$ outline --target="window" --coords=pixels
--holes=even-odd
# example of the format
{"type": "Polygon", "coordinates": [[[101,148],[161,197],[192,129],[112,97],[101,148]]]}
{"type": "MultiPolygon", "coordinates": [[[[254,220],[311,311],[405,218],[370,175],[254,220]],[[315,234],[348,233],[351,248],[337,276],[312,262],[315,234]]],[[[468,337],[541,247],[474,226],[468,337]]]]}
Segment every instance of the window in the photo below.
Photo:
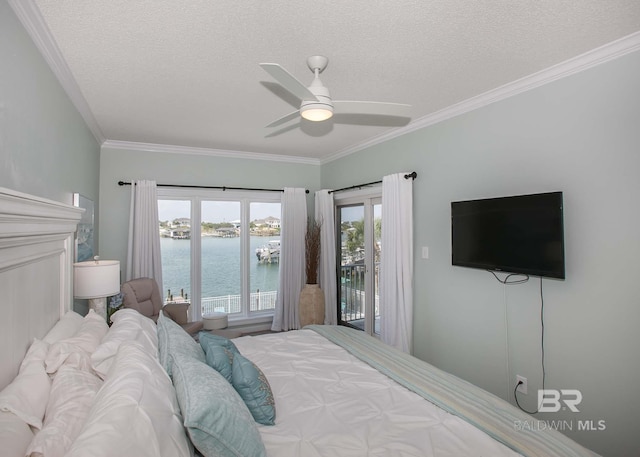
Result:
{"type": "Polygon", "coordinates": [[[338,253],[337,257],[339,265],[337,282],[338,286],[338,315],[340,323],[355,327],[373,335],[379,335],[379,268],[381,249],[381,212],[382,208],[379,190],[375,194],[370,189],[366,195],[336,196],[338,253]]]}
{"type": "Polygon", "coordinates": [[[266,320],[273,315],[279,278],[279,252],[280,244],[281,194],[276,192],[235,192],[215,190],[203,190],[158,188],[158,205],[160,225],[164,294],[165,301],[190,301],[192,319],[199,319],[201,315],[217,311],[223,311],[229,314],[229,320],[266,320]]]}

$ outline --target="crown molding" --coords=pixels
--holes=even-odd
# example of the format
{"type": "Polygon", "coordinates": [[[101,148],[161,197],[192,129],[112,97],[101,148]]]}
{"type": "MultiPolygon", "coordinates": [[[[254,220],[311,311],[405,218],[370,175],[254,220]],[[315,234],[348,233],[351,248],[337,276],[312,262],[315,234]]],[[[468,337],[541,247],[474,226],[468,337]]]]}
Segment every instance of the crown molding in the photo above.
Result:
{"type": "Polygon", "coordinates": [[[519,94],[583,71],[631,53],[640,50],[640,32],[636,32],[553,66],[468,99],[418,119],[403,127],[398,128],[342,150],[322,160],[320,163],[324,164],[389,140],[432,125],[519,94]]]}
{"type": "Polygon", "coordinates": [[[42,55],[71,101],[78,111],[99,145],[105,140],[104,136],[72,74],[41,14],[34,0],[8,0],[9,4],[42,55]]]}
{"type": "Polygon", "coordinates": [[[199,155],[229,158],[292,163],[314,165],[320,165],[320,160],[315,158],[308,158],[302,157],[250,152],[194,147],[160,144],[133,142],[114,140],[107,140],[102,143],[101,149],[108,148],[132,151],[169,153],[174,154],[199,155]]]}

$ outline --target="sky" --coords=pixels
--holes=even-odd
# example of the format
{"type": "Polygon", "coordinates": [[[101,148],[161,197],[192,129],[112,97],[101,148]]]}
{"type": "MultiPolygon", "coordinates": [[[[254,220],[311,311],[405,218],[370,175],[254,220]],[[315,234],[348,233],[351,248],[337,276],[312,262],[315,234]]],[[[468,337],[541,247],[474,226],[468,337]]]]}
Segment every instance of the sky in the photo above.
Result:
{"type": "MultiPolygon", "coordinates": [[[[230,222],[240,220],[240,203],[227,201],[206,201],[202,203],[202,221],[215,223],[224,222],[230,222]]],[[[190,218],[190,201],[178,200],[158,200],[158,215],[160,221],[172,220],[178,218],[190,218]]],[[[250,221],[258,219],[263,219],[270,216],[281,218],[280,203],[263,203],[253,202],[250,207],[250,221]]]]}

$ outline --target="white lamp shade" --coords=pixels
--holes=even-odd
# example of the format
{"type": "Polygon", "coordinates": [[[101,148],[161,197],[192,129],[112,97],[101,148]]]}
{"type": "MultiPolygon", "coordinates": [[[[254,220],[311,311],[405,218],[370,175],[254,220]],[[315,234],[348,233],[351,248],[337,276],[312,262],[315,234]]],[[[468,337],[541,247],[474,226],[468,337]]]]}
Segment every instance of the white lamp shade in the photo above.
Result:
{"type": "Polygon", "coordinates": [[[100,260],[74,263],[74,298],[88,299],[108,297],[117,294],[120,290],[120,261],[100,260]]]}

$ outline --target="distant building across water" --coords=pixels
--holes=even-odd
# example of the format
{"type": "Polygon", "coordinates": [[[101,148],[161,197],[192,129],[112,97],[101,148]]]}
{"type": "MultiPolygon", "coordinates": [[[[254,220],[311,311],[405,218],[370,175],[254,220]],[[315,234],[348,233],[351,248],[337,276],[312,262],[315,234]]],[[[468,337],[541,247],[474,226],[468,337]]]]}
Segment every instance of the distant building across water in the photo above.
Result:
{"type": "MultiPolygon", "coordinates": [[[[241,232],[241,225],[240,221],[218,223],[204,222],[201,225],[201,236],[206,237],[211,237],[228,238],[239,237],[241,232]]],[[[189,218],[178,218],[171,221],[161,221],[159,224],[160,236],[173,239],[190,239],[191,235],[191,222],[189,218]]],[[[256,219],[250,223],[250,234],[253,236],[276,236],[280,234],[280,219],[272,216],[262,219],[256,219]]]]}

